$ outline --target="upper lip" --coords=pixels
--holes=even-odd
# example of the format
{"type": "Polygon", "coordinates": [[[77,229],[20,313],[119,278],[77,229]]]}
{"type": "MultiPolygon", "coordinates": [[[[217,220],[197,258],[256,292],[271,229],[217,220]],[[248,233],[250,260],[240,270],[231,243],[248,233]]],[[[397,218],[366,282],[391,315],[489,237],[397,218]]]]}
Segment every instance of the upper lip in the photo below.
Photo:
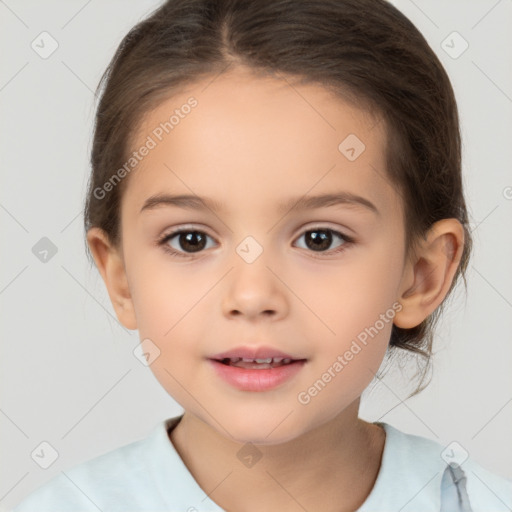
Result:
{"type": "Polygon", "coordinates": [[[283,352],[268,346],[260,346],[256,347],[248,346],[239,346],[228,351],[216,354],[208,358],[220,361],[227,358],[233,359],[236,358],[255,359],[281,358],[295,360],[305,359],[305,358],[294,356],[283,352]]]}

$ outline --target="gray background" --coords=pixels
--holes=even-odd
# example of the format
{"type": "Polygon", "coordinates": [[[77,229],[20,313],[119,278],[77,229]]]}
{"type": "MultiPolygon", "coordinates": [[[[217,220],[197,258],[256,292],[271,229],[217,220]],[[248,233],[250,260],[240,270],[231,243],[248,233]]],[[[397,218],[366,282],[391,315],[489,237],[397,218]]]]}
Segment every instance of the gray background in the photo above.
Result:
{"type": "MultiPolygon", "coordinates": [[[[25,1],[0,0],[0,33],[3,63],[0,70],[1,134],[1,160],[0,219],[2,230],[2,263],[0,267],[1,347],[1,397],[0,418],[2,461],[0,468],[0,507],[6,510],[59,471],[147,435],[156,423],[183,411],[163,389],[151,373],[132,353],[138,342],[138,332],[125,330],[118,322],[98,271],[87,263],[82,232],[82,209],[88,174],[94,106],[93,91],[122,37],[137,21],[161,2],[145,0],[129,3],[121,0],[25,1]],[[30,455],[45,440],[57,450],[59,457],[47,470],[40,467],[30,455]],[[30,46],[46,30],[59,43],[56,51],[44,60],[30,46]],[[46,236],[58,251],[44,263],[34,254],[46,236]]],[[[512,479],[510,432],[512,428],[512,313],[512,186],[510,137],[512,133],[512,46],[511,42],[512,1],[394,1],[423,33],[449,73],[459,104],[462,125],[464,174],[475,247],[468,275],[468,300],[460,286],[439,326],[432,384],[418,396],[404,401],[411,389],[404,385],[414,366],[404,372],[392,371],[365,394],[360,416],[370,421],[381,420],[407,432],[428,437],[447,445],[456,439],[481,465],[512,479]],[[467,50],[455,59],[463,44],[454,31],[470,44],[467,50]]]]}

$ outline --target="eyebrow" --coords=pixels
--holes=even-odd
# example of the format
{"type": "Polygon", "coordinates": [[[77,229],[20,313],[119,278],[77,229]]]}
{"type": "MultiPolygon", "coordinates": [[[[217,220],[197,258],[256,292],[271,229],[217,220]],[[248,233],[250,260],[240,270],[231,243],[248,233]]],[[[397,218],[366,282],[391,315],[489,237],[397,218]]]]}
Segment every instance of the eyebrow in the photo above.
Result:
{"type": "MultiPolygon", "coordinates": [[[[375,205],[367,199],[358,195],[348,192],[341,192],[311,196],[304,196],[289,199],[278,206],[278,212],[283,213],[293,209],[298,210],[307,210],[325,207],[341,205],[360,207],[369,210],[378,215],[381,214],[375,205]]],[[[216,200],[210,198],[193,195],[180,195],[156,194],[146,199],[140,211],[151,210],[163,206],[174,206],[186,209],[205,210],[209,210],[219,212],[224,210],[224,206],[216,200]]]]}

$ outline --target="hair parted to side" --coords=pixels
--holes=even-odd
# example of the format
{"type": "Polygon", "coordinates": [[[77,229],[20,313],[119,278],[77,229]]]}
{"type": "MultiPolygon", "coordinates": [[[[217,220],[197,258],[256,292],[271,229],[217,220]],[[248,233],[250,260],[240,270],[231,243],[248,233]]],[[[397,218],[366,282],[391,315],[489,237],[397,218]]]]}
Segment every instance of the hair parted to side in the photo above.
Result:
{"type": "MultiPolygon", "coordinates": [[[[464,249],[448,297],[462,275],[464,281],[472,245],[461,175],[461,146],[458,111],[451,83],[441,63],[420,32],[397,8],[383,0],[168,0],[137,25],[125,36],[100,81],[96,94],[102,89],[96,116],[91,159],[92,171],[89,181],[84,214],[85,231],[94,226],[102,228],[116,247],[121,248],[120,205],[129,175],[100,199],[95,194],[129,158],[132,140],[144,115],[188,85],[208,76],[214,77],[238,65],[251,69],[256,75],[294,78],[303,83],[316,83],[334,92],[342,99],[383,120],[387,133],[386,166],[383,172],[401,195],[405,211],[406,250],[413,255],[416,242],[422,239],[432,224],[444,218],[457,218],[464,227],[464,249]]],[[[424,364],[420,383],[413,395],[425,388],[420,386],[429,368],[435,326],[447,298],[421,325],[411,329],[393,327],[389,349],[398,348],[419,355],[424,364]]],[[[86,243],[86,251],[92,263],[90,251],[86,243]]]]}

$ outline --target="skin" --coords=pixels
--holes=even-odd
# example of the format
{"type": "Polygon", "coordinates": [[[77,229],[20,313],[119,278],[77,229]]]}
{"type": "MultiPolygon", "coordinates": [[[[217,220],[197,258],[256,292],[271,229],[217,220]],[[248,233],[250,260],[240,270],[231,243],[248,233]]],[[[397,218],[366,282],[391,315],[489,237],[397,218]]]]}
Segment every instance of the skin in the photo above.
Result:
{"type": "Polygon", "coordinates": [[[258,77],[239,67],[215,78],[209,77],[165,101],[146,115],[136,132],[134,147],[140,147],[150,132],[193,95],[199,105],[153,148],[130,175],[121,206],[122,245],[116,249],[101,230],[93,227],[86,237],[120,322],[129,329],[138,329],[142,340],[148,338],[159,348],[160,356],[149,366],[161,384],[185,411],[183,419],[168,436],[193,476],[209,497],[227,511],[352,511],[360,507],[371,491],[379,470],[386,434],[381,428],[358,418],[359,398],[380,366],[389,344],[391,321],[307,404],[298,403],[298,393],[308,389],[350,346],[355,337],[395,304],[402,305],[392,321],[401,328],[415,327],[437,308],[447,293],[460,260],[463,246],[463,228],[456,219],[445,219],[432,226],[415,257],[405,257],[403,205],[395,187],[386,180],[384,170],[385,124],[335,97],[319,85],[294,85],[288,80],[258,77]],[[217,376],[206,357],[242,345],[269,345],[308,361],[296,376],[271,391],[253,392],[236,390],[217,376]],[[369,199],[380,212],[345,204],[312,210],[279,212],[278,205],[289,198],[345,190],[369,199]],[[207,195],[223,204],[222,211],[184,209],[167,205],[140,213],[144,201],[155,193],[207,195]],[[172,230],[190,224],[210,237],[202,252],[193,253],[180,236],[166,242],[189,257],[172,257],[155,241],[172,230]],[[334,235],[330,245],[320,251],[308,242],[307,229],[329,228],[355,238],[340,253],[332,253],[345,242],[334,235]],[[338,144],[353,132],[367,147],[353,163],[338,150],[338,144]],[[264,252],[249,264],[235,250],[247,236],[253,236],[264,252]],[[236,456],[247,442],[253,442],[263,457],[249,469],[236,456]]]}

